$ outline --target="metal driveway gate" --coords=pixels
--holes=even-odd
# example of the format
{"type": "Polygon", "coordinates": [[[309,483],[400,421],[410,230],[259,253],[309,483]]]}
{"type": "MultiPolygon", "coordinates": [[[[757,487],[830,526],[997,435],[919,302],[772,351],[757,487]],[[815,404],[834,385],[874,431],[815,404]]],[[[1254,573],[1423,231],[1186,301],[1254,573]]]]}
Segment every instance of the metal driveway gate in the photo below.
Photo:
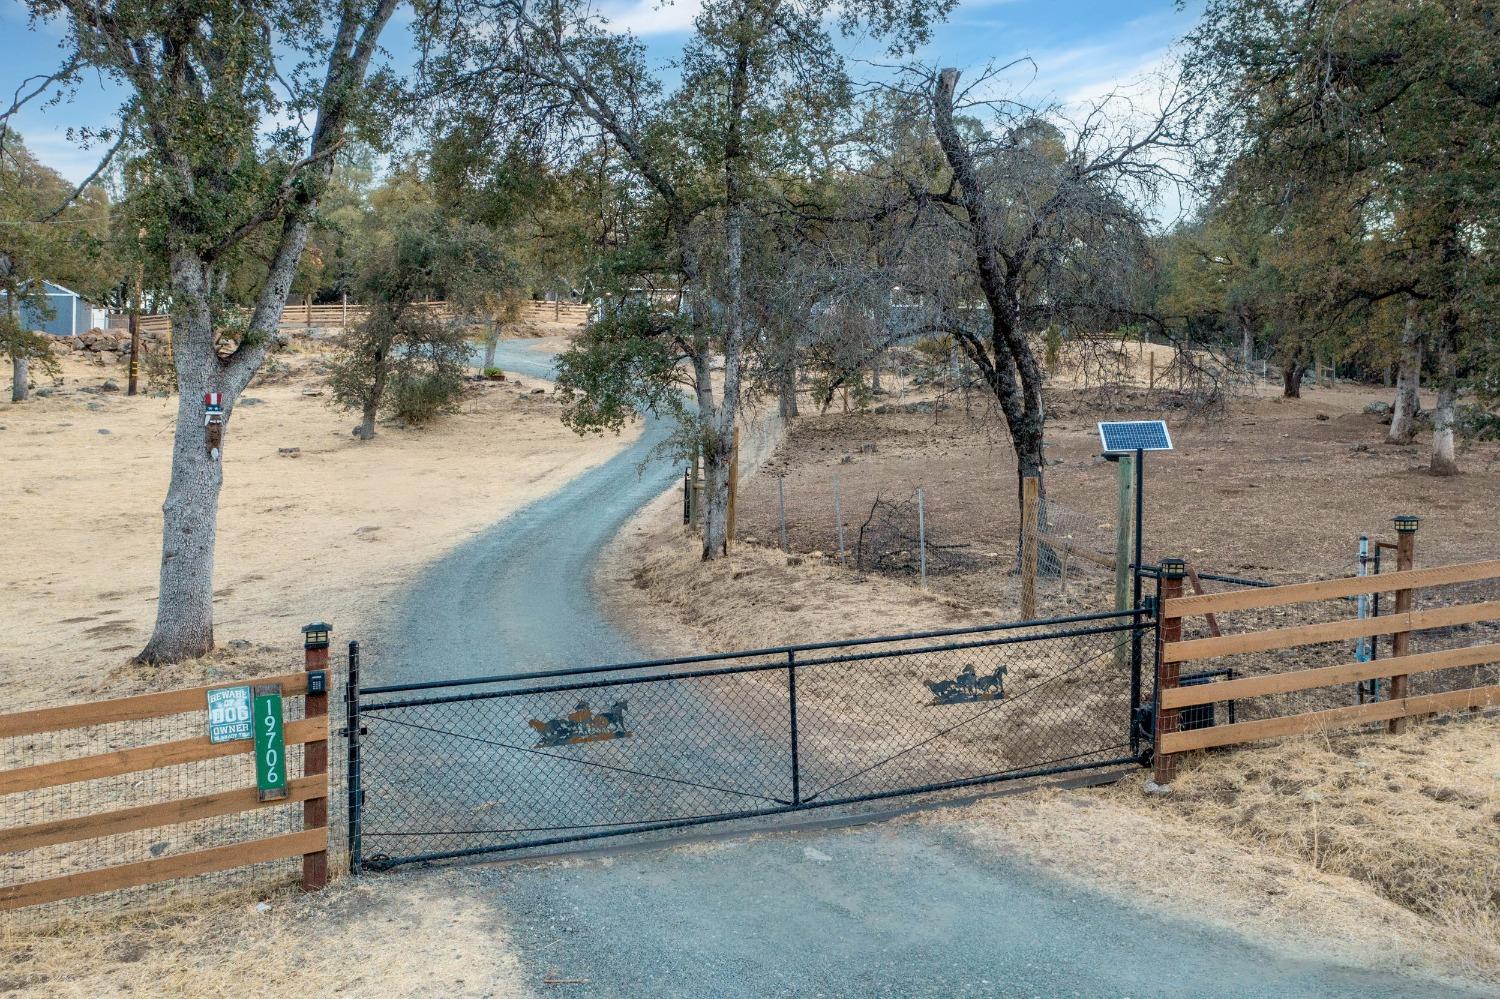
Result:
{"type": "Polygon", "coordinates": [[[546,672],[359,688],[357,652],[351,650],[349,717],[350,844],[355,870],[553,845],[1135,762],[1142,751],[1133,721],[1141,702],[1141,637],[1155,625],[1144,610],[546,672]]]}

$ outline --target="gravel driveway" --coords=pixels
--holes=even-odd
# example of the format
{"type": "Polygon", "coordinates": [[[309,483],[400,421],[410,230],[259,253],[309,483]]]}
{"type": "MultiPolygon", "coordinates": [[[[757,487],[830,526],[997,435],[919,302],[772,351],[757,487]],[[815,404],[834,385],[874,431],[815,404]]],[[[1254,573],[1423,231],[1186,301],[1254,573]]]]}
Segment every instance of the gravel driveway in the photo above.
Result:
{"type": "MultiPolygon", "coordinates": [[[[1437,997],[1478,995],[1425,982],[1320,963],[1266,951],[1246,939],[1133,909],[1101,893],[1086,892],[1006,857],[980,853],[930,824],[896,824],[756,836],[585,859],[505,864],[450,872],[454,888],[499,908],[533,984],[548,995],[604,997],[917,996],[1186,996],[1294,999],[1318,997],[1437,997]],[[542,986],[542,975],[553,969],[571,985],[542,986]]],[[[679,470],[664,461],[638,467],[668,429],[649,420],[641,439],[615,458],[465,543],[413,582],[367,666],[372,682],[398,682],[645,658],[602,614],[590,589],[595,558],[628,517],[672,482],[679,470]]],[[[541,378],[550,370],[550,357],[521,340],[502,343],[498,363],[509,373],[541,378]]]]}

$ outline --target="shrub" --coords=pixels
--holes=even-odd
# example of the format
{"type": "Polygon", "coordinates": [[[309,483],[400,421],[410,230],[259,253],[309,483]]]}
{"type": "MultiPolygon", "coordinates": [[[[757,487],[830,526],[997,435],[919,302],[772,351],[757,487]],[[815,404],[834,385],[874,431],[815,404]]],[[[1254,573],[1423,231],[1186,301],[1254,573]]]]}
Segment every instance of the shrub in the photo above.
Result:
{"type": "Polygon", "coordinates": [[[461,373],[445,366],[440,368],[399,371],[389,385],[386,409],[392,417],[412,426],[424,425],[440,414],[457,411],[468,389],[461,373]]]}

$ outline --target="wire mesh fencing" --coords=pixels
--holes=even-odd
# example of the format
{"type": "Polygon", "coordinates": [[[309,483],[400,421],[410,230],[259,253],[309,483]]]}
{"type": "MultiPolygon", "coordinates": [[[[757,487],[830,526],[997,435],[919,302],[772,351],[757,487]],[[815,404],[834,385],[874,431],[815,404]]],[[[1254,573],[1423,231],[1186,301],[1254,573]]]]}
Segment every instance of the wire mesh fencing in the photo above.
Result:
{"type": "MultiPolygon", "coordinates": [[[[0,737],[0,789],[6,813],[0,832],[0,892],[39,882],[243,844],[304,830],[303,793],[296,779],[304,773],[305,744],[287,743],[285,764],[295,792],[283,803],[180,821],[181,815],[215,811],[215,798],[257,786],[254,758],[248,751],[203,760],[194,748],[207,738],[207,699],[201,707],[164,715],[0,737]],[[139,758],[140,765],[120,774],[118,762],[120,757],[139,758]],[[194,810],[171,807],[192,802],[194,810]]],[[[186,892],[286,886],[302,872],[300,856],[56,901],[28,909],[27,913],[60,916],[165,901],[186,892]]],[[[343,759],[339,738],[344,712],[337,669],[329,664],[328,787],[342,787],[343,759]]],[[[342,869],[344,818],[342,796],[329,791],[329,868],[342,869]]],[[[283,723],[291,726],[305,718],[306,697],[288,695],[282,701],[283,723]]],[[[301,673],[301,663],[286,662],[283,673],[301,673]]]]}
{"type": "MultiPolygon", "coordinates": [[[[1184,665],[1184,673],[1203,683],[1230,677],[1255,677],[1479,646],[1500,645],[1500,579],[1417,587],[1411,591],[1410,609],[1416,612],[1494,603],[1496,618],[1407,631],[1400,641],[1391,633],[1335,639],[1223,656],[1184,665]]],[[[1399,612],[1394,591],[1386,590],[1364,595],[1322,599],[1281,606],[1245,609],[1214,615],[1195,615],[1181,619],[1183,640],[1345,623],[1364,618],[1386,617],[1399,612]]],[[[1242,722],[1389,700],[1394,695],[1390,677],[1381,677],[1334,685],[1258,696],[1232,706],[1242,722]]],[[[1406,697],[1436,694],[1500,683],[1500,654],[1487,661],[1413,673],[1406,678],[1406,697]]],[[[1383,575],[1398,571],[1394,556],[1376,562],[1372,557],[1365,565],[1366,574],[1383,575]]],[[[1231,705],[1225,702],[1204,708],[1205,717],[1222,722],[1231,705]]],[[[1332,579],[1359,574],[1356,562],[1315,577],[1332,579]]],[[[1237,587],[1210,580],[1207,585],[1216,590],[1237,587]]]]}
{"type": "Polygon", "coordinates": [[[1145,629],[1128,613],[807,646],[544,675],[544,684],[499,679],[373,688],[359,695],[360,783],[364,793],[355,847],[370,867],[521,849],[724,821],[1133,760],[1130,720],[1138,685],[1116,655],[1145,629]]]}

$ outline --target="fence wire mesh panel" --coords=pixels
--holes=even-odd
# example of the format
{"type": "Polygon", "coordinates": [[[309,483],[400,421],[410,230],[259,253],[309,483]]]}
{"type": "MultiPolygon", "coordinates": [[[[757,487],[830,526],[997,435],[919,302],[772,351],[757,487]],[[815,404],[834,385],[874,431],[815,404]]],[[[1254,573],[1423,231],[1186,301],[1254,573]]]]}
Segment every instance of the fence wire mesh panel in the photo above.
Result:
{"type": "Polygon", "coordinates": [[[1134,708],[1132,670],[1117,664],[1115,652],[1148,626],[1130,612],[685,659],[500,679],[388,686],[356,692],[359,766],[350,771],[364,793],[351,844],[370,868],[513,850],[813,808],[1133,761],[1129,722],[1134,708]]]}
{"type": "MultiPolygon", "coordinates": [[[[140,809],[256,787],[253,754],[248,752],[169,765],[149,765],[127,773],[64,781],[34,790],[13,790],[3,795],[5,814],[0,830],[0,889],[229,846],[304,830],[303,799],[188,821],[168,821],[116,832],[42,836],[49,825],[63,826],[123,810],[140,809]]],[[[0,739],[0,771],[22,772],[68,761],[107,760],[110,756],[204,737],[207,726],[206,707],[147,718],[63,728],[0,739]]],[[[79,897],[28,909],[29,913],[68,915],[165,901],[205,889],[269,889],[292,884],[302,868],[302,857],[298,856],[79,897]]],[[[344,847],[342,802],[337,794],[329,794],[329,851],[335,865],[344,847]]],[[[328,781],[331,788],[342,784],[343,761],[336,736],[329,741],[328,781]]],[[[305,718],[306,699],[290,694],[283,700],[283,722],[290,724],[305,718]]],[[[286,745],[286,772],[295,779],[303,775],[305,745],[286,745]]],[[[328,699],[331,732],[337,733],[342,725],[343,701],[336,694],[328,699]]],[[[329,664],[330,689],[337,691],[335,667],[329,664]]],[[[302,666],[287,662],[281,672],[297,672],[302,666]]]]}

